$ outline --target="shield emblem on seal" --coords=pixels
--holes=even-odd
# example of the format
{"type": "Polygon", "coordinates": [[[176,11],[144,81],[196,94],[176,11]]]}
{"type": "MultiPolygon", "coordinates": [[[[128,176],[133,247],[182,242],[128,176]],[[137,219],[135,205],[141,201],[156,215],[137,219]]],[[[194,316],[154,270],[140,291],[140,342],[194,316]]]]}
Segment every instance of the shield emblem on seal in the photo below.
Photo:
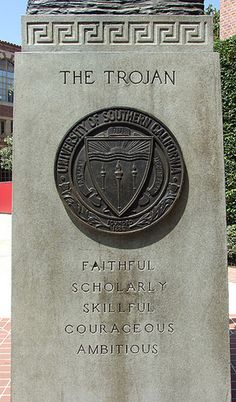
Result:
{"type": "Polygon", "coordinates": [[[129,137],[116,136],[112,137],[92,137],[86,139],[85,146],[88,165],[92,181],[98,193],[104,201],[119,218],[133,205],[143,187],[148,175],[152,158],[153,146],[153,142],[152,137],[134,135],[129,137]]]}

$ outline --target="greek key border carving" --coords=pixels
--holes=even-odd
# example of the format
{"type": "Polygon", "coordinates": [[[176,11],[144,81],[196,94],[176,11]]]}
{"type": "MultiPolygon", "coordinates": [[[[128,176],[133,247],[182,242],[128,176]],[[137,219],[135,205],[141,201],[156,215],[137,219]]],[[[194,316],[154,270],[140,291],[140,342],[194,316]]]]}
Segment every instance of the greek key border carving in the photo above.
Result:
{"type": "Polygon", "coordinates": [[[110,45],[114,46],[119,45],[153,45],[157,46],[166,45],[208,45],[208,26],[207,21],[203,20],[199,21],[139,21],[127,21],[95,21],[83,20],[81,21],[44,21],[26,22],[26,45],[30,46],[35,45],[75,45],[79,46],[86,45],[110,45]]]}

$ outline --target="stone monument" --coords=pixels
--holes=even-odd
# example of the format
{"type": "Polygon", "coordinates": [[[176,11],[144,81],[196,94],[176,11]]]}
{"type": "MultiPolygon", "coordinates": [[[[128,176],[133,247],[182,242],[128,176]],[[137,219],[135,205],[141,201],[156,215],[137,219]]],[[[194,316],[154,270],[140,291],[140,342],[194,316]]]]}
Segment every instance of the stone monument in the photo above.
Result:
{"type": "Polygon", "coordinates": [[[13,295],[13,335],[12,402],[230,402],[228,319],[223,152],[220,88],[219,57],[213,51],[212,18],[203,15],[203,0],[173,1],[68,1],[30,0],[28,6],[28,15],[23,18],[23,52],[16,56],[14,188],[13,295]]]}
{"type": "Polygon", "coordinates": [[[28,14],[94,14],[98,13],[107,14],[109,13],[114,14],[159,14],[163,13],[187,15],[194,14],[196,15],[203,14],[204,8],[204,0],[157,0],[100,0],[102,1],[94,0],[87,1],[83,0],[76,0],[72,1],[64,0],[29,0],[27,10],[28,14]]]}

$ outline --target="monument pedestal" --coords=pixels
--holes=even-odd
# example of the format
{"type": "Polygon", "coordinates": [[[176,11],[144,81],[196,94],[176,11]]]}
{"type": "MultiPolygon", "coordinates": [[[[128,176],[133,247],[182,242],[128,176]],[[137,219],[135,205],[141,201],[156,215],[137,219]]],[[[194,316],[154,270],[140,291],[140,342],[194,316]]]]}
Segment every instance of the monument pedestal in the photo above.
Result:
{"type": "MultiPolygon", "coordinates": [[[[226,251],[225,240],[225,213],[219,60],[212,50],[211,19],[206,17],[143,16],[137,17],[32,17],[24,18],[23,52],[16,55],[15,124],[13,290],[13,353],[12,402],[157,402],[213,402],[230,401],[226,251]],[[174,138],[182,155],[184,166],[184,182],[171,210],[156,222],[151,211],[145,224],[135,231],[119,229],[120,215],[104,231],[89,218],[86,223],[78,206],[75,220],[74,199],[63,204],[60,198],[69,191],[71,182],[54,182],[54,170],[60,148],[73,128],[81,120],[86,127],[88,116],[96,114],[106,129],[114,126],[115,112],[122,109],[136,111],[119,124],[122,128],[134,124],[144,131],[143,115],[158,121],[174,138]]],[[[86,208],[80,192],[80,175],[70,178],[77,189],[74,193],[86,208]]],[[[73,140],[67,142],[68,157],[64,166],[71,170],[73,140]]],[[[99,130],[97,126],[91,118],[91,130],[99,130]]],[[[159,144],[164,153],[168,145],[159,144]]],[[[92,131],[86,138],[96,138],[92,131]]],[[[97,208],[96,201],[93,207],[98,217],[97,208]]],[[[82,177],[88,180],[89,172],[82,177]]],[[[91,207],[87,216],[91,217],[91,207]]]]}

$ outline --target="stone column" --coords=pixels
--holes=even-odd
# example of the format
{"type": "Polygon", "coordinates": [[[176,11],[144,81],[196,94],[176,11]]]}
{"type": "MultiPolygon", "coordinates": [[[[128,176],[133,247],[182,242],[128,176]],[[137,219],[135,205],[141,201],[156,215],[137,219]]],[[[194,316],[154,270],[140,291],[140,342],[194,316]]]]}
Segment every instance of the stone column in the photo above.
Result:
{"type": "MultiPolygon", "coordinates": [[[[108,2],[29,2],[29,13],[44,12],[23,18],[23,52],[16,57],[15,124],[13,287],[13,347],[12,402],[215,402],[230,401],[227,271],[226,259],[223,148],[220,89],[219,56],[213,52],[212,19],[206,16],[192,15],[149,15],[149,7],[178,7],[179,2],[146,2],[136,14],[124,15],[143,2],[109,2],[123,15],[80,15],[64,13],[95,9],[104,11],[108,2]]],[[[199,13],[203,2],[185,1],[182,13],[194,6],[199,13]]]]}

